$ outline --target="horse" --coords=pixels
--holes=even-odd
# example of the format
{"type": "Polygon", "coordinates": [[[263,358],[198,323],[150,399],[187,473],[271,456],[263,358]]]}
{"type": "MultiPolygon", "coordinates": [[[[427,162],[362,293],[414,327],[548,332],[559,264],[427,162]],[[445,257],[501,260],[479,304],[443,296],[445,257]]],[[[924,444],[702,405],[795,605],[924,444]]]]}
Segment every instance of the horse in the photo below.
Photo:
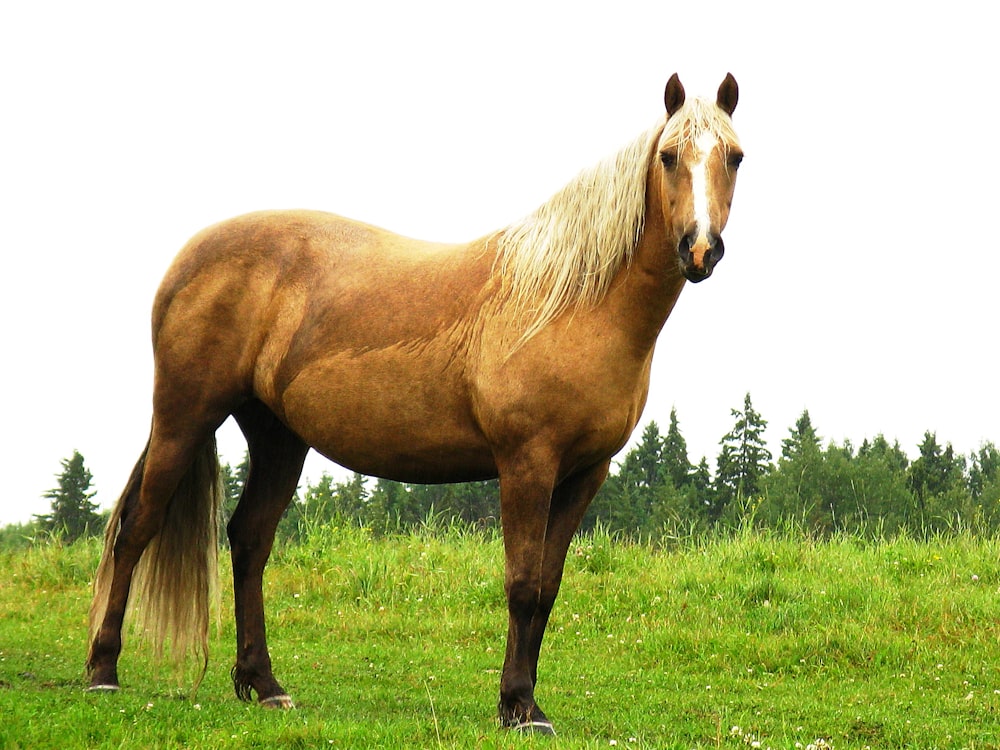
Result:
{"type": "Polygon", "coordinates": [[[148,440],[109,519],[90,612],[89,690],[117,691],[123,622],[132,592],[147,633],[182,659],[194,656],[207,668],[208,609],[217,568],[218,511],[221,493],[214,432],[231,415],[246,437],[251,469],[227,530],[232,556],[237,648],[232,677],[237,697],[269,707],[293,708],[293,701],[274,676],[266,641],[262,580],[279,519],[292,499],[309,447],[355,472],[412,483],[447,483],[499,478],[508,633],[499,689],[498,723],[511,730],[551,734],[553,726],[536,701],[537,666],[545,628],[560,587],[567,550],[586,510],[636,425],[647,398],[654,344],[686,281],[707,279],[725,251],[721,233],[727,222],[742,152],[731,119],[738,100],[738,83],[728,73],[714,100],[688,97],[676,73],[664,87],[665,115],[617,153],[582,173],[538,209],[519,221],[464,245],[418,241],[333,214],[299,210],[258,212],[224,221],[194,236],[173,261],[155,296],[152,314],[154,373],[152,421],[148,440]]]}

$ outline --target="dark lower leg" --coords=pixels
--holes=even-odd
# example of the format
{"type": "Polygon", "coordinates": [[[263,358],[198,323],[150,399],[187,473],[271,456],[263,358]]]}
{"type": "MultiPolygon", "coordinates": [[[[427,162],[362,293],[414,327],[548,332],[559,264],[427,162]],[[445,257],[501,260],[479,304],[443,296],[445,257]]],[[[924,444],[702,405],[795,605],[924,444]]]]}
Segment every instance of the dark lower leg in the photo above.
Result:
{"type": "Polygon", "coordinates": [[[236,695],[243,700],[250,700],[254,692],[262,704],[289,708],[292,702],[274,676],[267,646],[262,587],[263,572],[272,548],[277,525],[294,492],[308,448],[258,402],[251,402],[235,415],[247,438],[251,457],[251,469],[238,506],[228,527],[233,564],[235,610],[237,633],[237,655],[232,674],[236,695]]]}
{"type": "MultiPolygon", "coordinates": [[[[546,721],[534,702],[533,691],[537,683],[537,667],[545,630],[559,590],[568,548],[591,500],[606,476],[608,465],[602,464],[567,480],[556,488],[553,494],[547,523],[539,583],[532,596],[526,598],[522,615],[519,621],[524,626],[516,632],[517,641],[508,640],[508,658],[510,662],[526,665],[528,680],[524,681],[521,670],[512,671],[522,681],[512,681],[512,697],[516,695],[519,687],[523,694],[524,684],[531,684],[531,701],[525,717],[530,721],[538,721],[537,716],[546,721]],[[511,642],[520,644],[511,654],[511,642]],[[523,654],[520,647],[523,643],[523,654]]],[[[513,616],[511,631],[515,630],[513,616]]],[[[513,705],[518,705],[515,697],[513,705]]]]}
{"type": "Polygon", "coordinates": [[[134,571],[146,547],[159,530],[163,520],[163,504],[149,499],[154,496],[145,493],[146,488],[155,484],[152,480],[141,487],[137,484],[134,492],[127,499],[128,505],[121,519],[121,525],[113,546],[113,573],[104,614],[100,627],[91,646],[87,667],[90,674],[90,687],[97,689],[112,689],[119,685],[117,666],[122,646],[122,629],[134,571]]]}
{"type": "Polygon", "coordinates": [[[501,466],[501,517],[504,533],[505,559],[505,590],[508,606],[508,630],[506,654],[500,684],[498,712],[502,726],[519,727],[535,725],[550,727],[547,719],[535,700],[534,693],[536,668],[532,644],[532,624],[539,607],[543,556],[553,485],[554,463],[547,462],[543,452],[539,455],[524,455],[504,472],[501,466]]]}

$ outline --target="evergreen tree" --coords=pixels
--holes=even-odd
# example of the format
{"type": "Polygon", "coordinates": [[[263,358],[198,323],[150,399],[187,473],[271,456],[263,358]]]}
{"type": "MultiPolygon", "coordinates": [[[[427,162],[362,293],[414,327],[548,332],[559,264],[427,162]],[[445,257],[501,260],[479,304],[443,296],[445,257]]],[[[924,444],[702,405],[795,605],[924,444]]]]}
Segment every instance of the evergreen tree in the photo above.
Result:
{"type": "Polygon", "coordinates": [[[928,498],[943,495],[962,481],[964,469],[964,459],[957,459],[950,443],[943,449],[937,442],[936,434],[926,430],[923,440],[918,447],[920,455],[909,468],[909,484],[922,509],[926,509],[928,498]]]}
{"type": "Polygon", "coordinates": [[[102,520],[97,511],[98,506],[92,500],[96,493],[90,489],[93,476],[85,465],[83,456],[75,449],[72,457],[61,461],[63,470],[58,476],[58,487],[45,492],[44,497],[51,500],[51,514],[37,517],[42,530],[62,534],[62,538],[67,542],[98,533],[102,525],[102,520]]]}
{"type": "Polygon", "coordinates": [[[366,476],[354,472],[351,478],[345,482],[335,483],[331,475],[324,471],[316,484],[306,486],[299,513],[302,524],[309,526],[320,526],[331,522],[336,523],[366,524],[370,522],[366,481],[366,476]]]}
{"type": "Polygon", "coordinates": [[[662,481],[662,454],[664,443],[656,421],[650,421],[645,427],[639,442],[634,448],[627,453],[618,473],[619,478],[623,484],[631,489],[648,489],[654,487],[662,481]]]}
{"type": "Polygon", "coordinates": [[[764,477],[770,470],[771,455],[763,439],[763,433],[767,423],[753,408],[750,395],[746,393],[743,411],[734,408],[731,412],[736,421],[732,430],[724,436],[720,442],[722,449],[717,459],[716,494],[710,516],[711,522],[717,522],[729,505],[760,494],[764,477]]]}
{"type": "Polygon", "coordinates": [[[624,457],[617,472],[609,476],[596,495],[581,525],[584,530],[590,530],[599,522],[611,531],[631,533],[651,531],[667,513],[665,508],[654,514],[656,504],[667,499],[664,488],[673,487],[663,462],[664,440],[655,421],[651,421],[645,427],[638,443],[624,457]]]}
{"type": "Polygon", "coordinates": [[[228,462],[221,465],[220,471],[224,494],[222,511],[224,522],[228,523],[239,501],[249,473],[250,465],[249,451],[245,451],[240,463],[234,469],[228,462]]]}
{"type": "Polygon", "coordinates": [[[369,504],[370,496],[367,486],[367,476],[354,472],[349,480],[336,485],[334,495],[336,513],[347,520],[352,518],[362,522],[369,504]]]}
{"type": "Polygon", "coordinates": [[[887,465],[895,472],[906,472],[909,465],[909,459],[896,440],[891,447],[884,436],[880,432],[872,442],[865,440],[859,451],[859,458],[865,458],[869,457],[886,460],[887,465]]]}
{"type": "Polygon", "coordinates": [[[458,519],[466,523],[483,527],[497,525],[499,518],[499,482],[495,480],[462,483],[426,485],[409,485],[415,503],[421,510],[424,518],[432,513],[446,520],[458,519]]]}
{"type": "Polygon", "coordinates": [[[918,529],[916,503],[908,484],[907,475],[908,459],[896,441],[892,446],[880,433],[871,443],[863,443],[854,462],[853,482],[855,491],[865,514],[865,530],[873,534],[893,534],[904,528],[918,529]]]}
{"type": "Polygon", "coordinates": [[[663,463],[664,440],[655,421],[650,421],[644,429],[638,444],[627,453],[613,485],[617,490],[617,497],[610,513],[602,519],[611,530],[635,533],[648,529],[656,502],[662,488],[670,482],[663,463]]]}
{"type": "Polygon", "coordinates": [[[689,461],[686,442],[680,431],[675,407],[670,411],[670,423],[666,436],[662,439],[661,450],[661,460],[665,471],[674,487],[679,489],[691,483],[694,468],[689,461]]]}
{"type": "Polygon", "coordinates": [[[765,484],[766,498],[760,510],[761,519],[773,525],[783,522],[805,523],[810,529],[816,530],[830,526],[829,513],[823,493],[824,477],[824,455],[820,447],[820,439],[813,426],[807,410],[803,410],[795,425],[789,429],[789,436],[782,441],[782,454],[775,471],[768,475],[765,484]]]}
{"type": "Polygon", "coordinates": [[[979,451],[972,454],[968,481],[971,494],[974,499],[980,499],[986,486],[994,481],[1000,474],[1000,452],[992,442],[988,442],[980,447],[979,451]]]}
{"type": "Polygon", "coordinates": [[[707,525],[710,520],[710,513],[716,505],[716,493],[707,459],[704,455],[693,472],[687,494],[688,500],[688,506],[697,522],[702,525],[707,525]]]}
{"type": "Polygon", "coordinates": [[[949,442],[942,450],[934,433],[927,431],[919,447],[920,455],[909,467],[908,480],[910,488],[917,502],[922,530],[927,531],[947,530],[956,522],[964,524],[971,523],[974,516],[972,497],[965,480],[965,458],[957,455],[949,442]]]}
{"type": "Polygon", "coordinates": [[[425,509],[419,507],[419,499],[415,497],[409,485],[385,479],[379,478],[372,492],[367,506],[369,523],[375,531],[386,533],[415,526],[426,517],[425,509]]]}
{"type": "Polygon", "coordinates": [[[791,460],[801,455],[811,453],[819,453],[821,442],[812,424],[808,410],[804,410],[790,432],[789,437],[783,440],[781,453],[783,459],[791,460]]]}

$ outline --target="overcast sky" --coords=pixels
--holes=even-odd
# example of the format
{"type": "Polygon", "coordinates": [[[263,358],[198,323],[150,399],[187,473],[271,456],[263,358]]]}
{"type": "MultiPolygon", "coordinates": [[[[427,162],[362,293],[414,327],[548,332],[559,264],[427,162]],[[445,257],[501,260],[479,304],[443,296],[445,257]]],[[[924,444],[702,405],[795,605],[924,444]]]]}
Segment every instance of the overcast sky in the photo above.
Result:
{"type": "MultiPolygon", "coordinates": [[[[1000,398],[996,394],[999,255],[994,228],[997,199],[998,44],[984,4],[696,2],[457,2],[107,3],[6,3],[0,11],[0,211],[3,429],[0,523],[22,521],[49,508],[41,495],[55,485],[61,462],[77,448],[87,460],[102,506],[113,504],[148,436],[151,384],[149,312],[156,286],[176,252],[194,232],[223,218],[261,208],[317,207],[413,236],[440,241],[470,240],[532,211],[578,172],[630,141],[661,113],[663,84],[677,70],[690,94],[712,95],[727,71],[738,77],[741,96],[734,118],[746,155],[725,240],[727,254],[710,281],[686,289],[660,338],[646,413],[665,428],[674,405],[693,460],[714,459],[746,391],[766,421],[772,452],[805,407],[824,440],[861,442],[881,432],[913,455],[926,429],[964,454],[1000,437],[1000,398]]],[[[236,463],[245,449],[238,431],[229,424],[219,433],[223,459],[236,463]]],[[[313,456],[302,482],[334,467],[313,456]]]]}

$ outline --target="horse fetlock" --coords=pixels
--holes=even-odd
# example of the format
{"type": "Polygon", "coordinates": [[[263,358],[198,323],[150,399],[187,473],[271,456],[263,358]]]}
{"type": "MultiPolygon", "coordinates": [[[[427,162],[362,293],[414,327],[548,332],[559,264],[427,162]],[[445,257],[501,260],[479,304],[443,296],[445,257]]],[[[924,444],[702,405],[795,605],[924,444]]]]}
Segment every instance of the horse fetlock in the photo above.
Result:
{"type": "Polygon", "coordinates": [[[532,700],[528,703],[508,703],[501,698],[498,709],[500,727],[521,733],[527,733],[551,735],[555,734],[552,724],[537,704],[532,700]]]}
{"type": "Polygon", "coordinates": [[[90,658],[87,663],[86,670],[89,680],[88,690],[110,691],[119,689],[119,680],[117,672],[117,650],[101,648],[95,643],[90,658]]]}
{"type": "Polygon", "coordinates": [[[293,702],[282,687],[269,672],[265,675],[256,669],[237,664],[233,668],[231,674],[236,695],[241,701],[250,702],[253,698],[253,694],[256,693],[258,703],[265,707],[295,708],[293,702]]]}

